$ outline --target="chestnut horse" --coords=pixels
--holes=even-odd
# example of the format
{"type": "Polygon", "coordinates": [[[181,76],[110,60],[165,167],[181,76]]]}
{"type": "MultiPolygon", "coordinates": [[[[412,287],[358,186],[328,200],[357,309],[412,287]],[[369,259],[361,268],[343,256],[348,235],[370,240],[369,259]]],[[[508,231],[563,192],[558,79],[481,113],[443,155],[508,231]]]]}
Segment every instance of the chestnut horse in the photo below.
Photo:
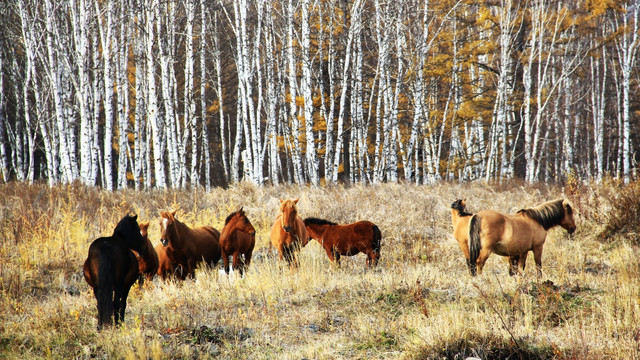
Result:
{"type": "Polygon", "coordinates": [[[305,218],[304,223],[310,238],[317,240],[324,249],[331,262],[340,263],[340,256],[352,256],[361,252],[367,255],[366,265],[369,267],[376,266],[380,257],[381,237],[381,232],[377,226],[371,222],[367,221],[360,221],[346,225],[340,225],[326,220],[314,218],[305,218]]]}
{"type": "Polygon", "coordinates": [[[171,260],[167,257],[166,248],[161,244],[163,243],[158,243],[154,248],[157,254],[158,258],[158,262],[157,275],[161,277],[165,281],[169,276],[173,275],[175,268],[171,260]]]}
{"type": "Polygon", "coordinates": [[[193,229],[176,219],[175,215],[176,211],[171,212],[161,212],[160,226],[161,230],[161,243],[165,248],[166,254],[176,270],[176,275],[183,280],[188,276],[195,277],[195,271],[198,264],[203,261],[210,265],[215,267],[220,259],[219,232],[211,226],[205,226],[193,229]]]}
{"type": "Polygon", "coordinates": [[[528,250],[533,252],[539,276],[542,272],[542,253],[548,230],[556,226],[561,226],[571,234],[575,231],[576,227],[573,217],[573,209],[567,200],[559,199],[544,203],[534,208],[522,209],[514,215],[506,215],[490,210],[482,210],[471,217],[469,228],[469,249],[471,269],[471,275],[480,274],[487,259],[492,252],[502,256],[510,256],[510,275],[516,274],[518,266],[524,272],[528,250]]]}
{"type": "Polygon", "coordinates": [[[308,241],[306,228],[300,216],[298,216],[297,207],[298,199],[292,200],[280,200],[281,203],[279,213],[271,229],[271,242],[272,246],[278,249],[280,260],[285,259],[291,268],[299,266],[296,254],[300,249],[306,245],[308,241]]]}
{"type": "Polygon", "coordinates": [[[139,225],[142,237],[145,239],[146,256],[141,256],[137,252],[132,250],[136,256],[138,261],[140,277],[140,284],[142,284],[145,278],[150,281],[157,272],[158,270],[159,260],[158,255],[151,242],[148,238],[148,232],[149,222],[144,223],[140,223],[139,225]]]}
{"type": "Polygon", "coordinates": [[[139,277],[138,262],[132,250],[136,251],[143,256],[147,256],[144,238],[141,234],[136,215],[132,216],[127,215],[120,220],[111,237],[101,237],[92,242],[89,248],[88,256],[83,266],[83,271],[86,282],[92,287],[97,301],[98,317],[98,329],[102,329],[103,325],[117,324],[124,320],[127,299],[130,288],[139,277]]]}
{"type": "Polygon", "coordinates": [[[225,272],[229,274],[229,254],[233,255],[233,269],[239,271],[240,276],[242,276],[244,269],[249,266],[252,254],[255,244],[255,229],[247,217],[242,208],[240,210],[232,213],[226,218],[225,223],[220,236],[220,246],[225,272]],[[239,258],[241,254],[244,259],[239,258]]]}
{"type": "Polygon", "coordinates": [[[469,224],[473,214],[467,212],[466,205],[466,200],[461,200],[459,199],[451,204],[451,218],[453,230],[453,235],[457,242],[466,259],[467,266],[471,271],[471,264],[469,258],[469,224]]]}

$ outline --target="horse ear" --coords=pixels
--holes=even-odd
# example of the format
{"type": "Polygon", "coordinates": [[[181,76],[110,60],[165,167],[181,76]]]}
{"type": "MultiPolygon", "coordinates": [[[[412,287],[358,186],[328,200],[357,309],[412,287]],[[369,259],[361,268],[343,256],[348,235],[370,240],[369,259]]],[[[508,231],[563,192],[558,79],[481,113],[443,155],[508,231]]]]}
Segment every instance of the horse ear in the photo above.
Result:
{"type": "Polygon", "coordinates": [[[299,198],[296,198],[296,199],[292,201],[296,204],[297,204],[299,200],[299,198]]]}
{"type": "Polygon", "coordinates": [[[133,220],[137,220],[138,215],[136,214],[132,216],[133,220]]]}
{"type": "Polygon", "coordinates": [[[243,207],[241,207],[238,212],[241,213],[243,213],[243,207]]]}
{"type": "Polygon", "coordinates": [[[177,211],[178,210],[175,210],[171,212],[172,217],[175,217],[173,218],[177,217],[175,215],[177,211]]]}
{"type": "Polygon", "coordinates": [[[284,201],[281,199],[279,199],[280,203],[282,204],[284,201]]]}

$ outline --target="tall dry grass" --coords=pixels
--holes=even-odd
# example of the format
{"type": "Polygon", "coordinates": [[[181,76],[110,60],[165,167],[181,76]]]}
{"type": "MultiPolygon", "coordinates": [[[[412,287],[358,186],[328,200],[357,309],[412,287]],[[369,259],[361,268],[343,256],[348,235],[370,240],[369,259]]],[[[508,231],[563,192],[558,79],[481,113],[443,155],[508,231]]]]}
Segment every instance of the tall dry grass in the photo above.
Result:
{"type": "Polygon", "coordinates": [[[640,357],[638,227],[623,221],[625,205],[632,206],[636,185],[569,183],[563,187],[512,183],[497,185],[470,183],[418,186],[407,184],[320,187],[292,186],[261,187],[245,184],[209,191],[122,191],[111,193],[78,185],[52,187],[12,183],[0,186],[0,358],[140,358],[163,359],[185,358],[324,359],[397,359],[452,358],[573,359],[590,358],[631,359],[640,357]],[[159,242],[158,210],[177,209],[179,219],[192,226],[208,224],[220,229],[227,214],[243,206],[257,232],[256,254],[245,278],[220,274],[219,269],[199,269],[196,280],[162,282],[157,280],[132,288],[123,326],[96,332],[96,302],[80,271],[91,240],[111,233],[118,220],[129,211],[139,214],[139,221],[151,221],[150,239],[159,242]],[[561,228],[550,231],[543,255],[544,276],[538,279],[531,263],[523,276],[508,277],[506,260],[492,254],[481,277],[471,279],[451,231],[449,205],[457,198],[466,198],[471,211],[489,208],[508,213],[562,196],[570,197],[576,207],[578,230],[571,238],[561,228]],[[312,242],[301,252],[301,268],[295,272],[281,265],[269,246],[269,231],[281,199],[299,197],[299,215],[320,217],[342,223],[365,219],[375,222],[384,233],[379,268],[365,272],[365,255],[343,258],[341,267],[331,266],[319,244],[312,242]]]}

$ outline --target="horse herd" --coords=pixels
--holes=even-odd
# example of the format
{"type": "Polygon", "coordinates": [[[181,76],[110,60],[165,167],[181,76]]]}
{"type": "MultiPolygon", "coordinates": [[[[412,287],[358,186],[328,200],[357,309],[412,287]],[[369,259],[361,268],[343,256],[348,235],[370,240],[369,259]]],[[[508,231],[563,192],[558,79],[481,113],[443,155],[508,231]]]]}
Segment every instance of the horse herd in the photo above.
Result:
{"type": "MultiPolygon", "coordinates": [[[[176,218],[175,212],[160,212],[161,242],[154,247],[148,237],[149,222],[138,224],[136,215],[127,215],[118,223],[112,236],[99,238],[92,242],[83,269],[85,280],[93,288],[98,310],[98,328],[123,321],[129,290],[138,279],[150,279],[156,275],[164,279],[171,277],[184,280],[188,277],[194,277],[197,266],[202,262],[215,267],[222,257],[225,273],[230,273],[229,256],[231,256],[233,269],[242,275],[250,263],[255,243],[255,229],[242,208],[227,217],[222,232],[210,226],[191,228],[176,218]]],[[[480,274],[488,257],[492,252],[510,258],[509,274],[517,274],[517,264],[524,271],[528,251],[533,251],[539,274],[541,270],[541,256],[548,229],[560,225],[571,233],[576,229],[571,205],[565,200],[559,199],[528,209],[524,209],[513,215],[506,215],[490,210],[484,210],[475,214],[467,213],[465,200],[456,200],[451,207],[453,234],[466,258],[468,267],[472,275],[480,274]]],[[[365,253],[367,267],[376,266],[380,258],[381,231],[374,223],[365,220],[343,226],[317,217],[302,220],[297,211],[298,200],[280,200],[280,209],[271,229],[271,245],[278,251],[280,260],[284,260],[292,268],[298,268],[297,253],[312,239],[317,240],[325,251],[330,261],[339,264],[340,257],[365,253]]]]}

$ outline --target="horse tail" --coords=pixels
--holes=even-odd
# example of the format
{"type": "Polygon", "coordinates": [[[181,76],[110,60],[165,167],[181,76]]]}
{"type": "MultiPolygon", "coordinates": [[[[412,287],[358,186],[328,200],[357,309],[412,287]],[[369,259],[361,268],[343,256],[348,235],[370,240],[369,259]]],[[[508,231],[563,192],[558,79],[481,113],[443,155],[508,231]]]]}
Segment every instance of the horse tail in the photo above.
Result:
{"type": "Polygon", "coordinates": [[[111,324],[114,313],[113,295],[114,287],[114,271],[111,256],[103,251],[100,254],[100,264],[98,270],[98,279],[94,289],[99,313],[99,326],[103,324],[111,324]]]}
{"type": "Polygon", "coordinates": [[[373,224],[375,225],[372,225],[373,235],[373,241],[372,246],[378,255],[380,254],[381,244],[381,232],[377,225],[373,224]]]}
{"type": "Polygon", "coordinates": [[[481,225],[481,217],[477,214],[472,216],[469,227],[469,263],[468,263],[471,274],[475,276],[477,271],[477,267],[476,262],[479,256],[480,251],[481,247],[480,237],[481,225]]]}

